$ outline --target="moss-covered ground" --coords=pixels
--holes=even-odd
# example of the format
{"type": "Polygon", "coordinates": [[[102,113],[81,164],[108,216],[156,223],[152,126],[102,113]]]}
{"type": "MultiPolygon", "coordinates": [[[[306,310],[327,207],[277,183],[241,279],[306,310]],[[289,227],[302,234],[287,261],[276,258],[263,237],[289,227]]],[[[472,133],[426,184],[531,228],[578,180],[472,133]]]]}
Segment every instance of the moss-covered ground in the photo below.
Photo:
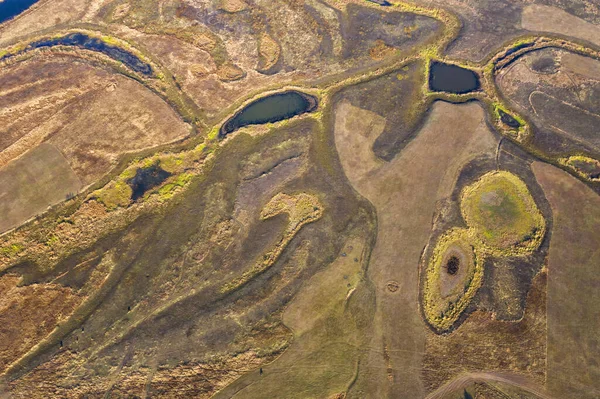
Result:
{"type": "Polygon", "coordinates": [[[464,189],[461,199],[461,209],[466,223],[476,231],[478,237],[491,253],[512,255],[531,252],[538,247],[545,233],[545,222],[524,182],[510,172],[502,171],[495,171],[482,176],[478,181],[464,189]]]}

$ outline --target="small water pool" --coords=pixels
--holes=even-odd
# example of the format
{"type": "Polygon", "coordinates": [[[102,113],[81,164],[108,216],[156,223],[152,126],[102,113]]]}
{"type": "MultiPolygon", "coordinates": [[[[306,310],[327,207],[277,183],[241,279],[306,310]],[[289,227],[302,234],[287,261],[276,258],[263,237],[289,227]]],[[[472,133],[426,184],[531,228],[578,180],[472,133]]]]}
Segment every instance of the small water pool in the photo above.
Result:
{"type": "Polygon", "coordinates": [[[429,84],[432,91],[436,91],[460,94],[471,92],[480,88],[480,84],[478,76],[475,72],[455,65],[447,64],[440,62],[432,62],[430,68],[429,84]]]}
{"type": "Polygon", "coordinates": [[[251,103],[237,113],[222,126],[220,130],[220,136],[223,137],[242,127],[250,125],[276,122],[294,117],[294,116],[313,111],[317,108],[318,102],[316,97],[307,94],[292,90],[267,96],[251,103]]]}
{"type": "Polygon", "coordinates": [[[24,11],[39,0],[0,0],[0,23],[4,22],[11,19],[24,11]]]}
{"type": "Polygon", "coordinates": [[[376,4],[383,6],[391,6],[391,3],[389,1],[385,0],[367,0],[369,1],[376,4]]]}
{"type": "Polygon", "coordinates": [[[499,113],[501,122],[510,127],[516,129],[520,127],[521,125],[518,120],[517,121],[514,117],[500,109],[498,111],[499,113]]]}
{"type": "Polygon", "coordinates": [[[161,168],[157,165],[153,165],[149,167],[137,169],[135,176],[127,181],[132,190],[131,199],[135,201],[140,198],[149,190],[159,185],[167,179],[171,174],[161,168]]]}

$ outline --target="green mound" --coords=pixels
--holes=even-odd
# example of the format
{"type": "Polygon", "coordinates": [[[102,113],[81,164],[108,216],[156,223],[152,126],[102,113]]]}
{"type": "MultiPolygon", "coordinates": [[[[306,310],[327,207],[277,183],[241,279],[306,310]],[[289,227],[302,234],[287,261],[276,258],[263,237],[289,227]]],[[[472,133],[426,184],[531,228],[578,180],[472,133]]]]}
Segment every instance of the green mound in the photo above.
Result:
{"type": "Polygon", "coordinates": [[[480,258],[475,250],[470,230],[462,229],[453,229],[441,237],[436,245],[426,271],[423,300],[424,313],[427,320],[437,331],[445,331],[451,328],[471,301],[481,284],[483,276],[483,270],[480,258]]]}
{"type": "Polygon", "coordinates": [[[461,199],[461,208],[463,216],[468,225],[475,230],[479,239],[489,252],[498,255],[520,254],[530,252],[538,247],[544,235],[545,229],[545,223],[543,218],[524,182],[510,172],[504,171],[495,171],[482,176],[478,181],[464,189],[461,199]]]}

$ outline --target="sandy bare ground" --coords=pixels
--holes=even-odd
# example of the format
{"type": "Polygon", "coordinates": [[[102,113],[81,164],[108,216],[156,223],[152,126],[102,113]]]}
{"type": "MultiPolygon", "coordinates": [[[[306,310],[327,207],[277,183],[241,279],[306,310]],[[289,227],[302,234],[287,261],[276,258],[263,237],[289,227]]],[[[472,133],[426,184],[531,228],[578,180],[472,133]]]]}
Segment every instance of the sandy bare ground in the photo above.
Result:
{"type": "Polygon", "coordinates": [[[53,1],[42,0],[20,15],[0,26],[0,45],[3,46],[9,43],[13,38],[25,36],[41,30],[50,28],[60,23],[69,22],[75,20],[84,13],[87,6],[88,0],[51,0],[53,1]]]}
{"type": "Polygon", "coordinates": [[[596,80],[600,80],[600,62],[594,59],[576,54],[570,53],[565,53],[561,58],[561,64],[565,67],[567,71],[570,71],[590,79],[596,80]]]}
{"type": "Polygon", "coordinates": [[[427,241],[436,202],[450,194],[462,166],[471,159],[483,153],[493,152],[497,142],[485,124],[483,109],[477,104],[454,105],[441,102],[435,103],[426,123],[415,139],[391,163],[382,163],[373,158],[366,149],[370,149],[382,126],[379,116],[367,113],[343,101],[336,107],[335,140],[343,168],[352,185],[376,207],[378,220],[377,241],[369,266],[368,275],[375,285],[377,292],[377,305],[374,324],[374,334],[367,363],[363,365],[369,397],[424,397],[425,393],[421,378],[421,371],[426,328],[418,309],[418,266],[421,252],[427,241]],[[392,293],[385,286],[391,281],[397,282],[399,289],[392,293]]]}
{"type": "Polygon", "coordinates": [[[44,142],[50,142],[60,151],[85,186],[91,184],[111,170],[125,153],[146,149],[181,139],[189,134],[190,128],[165,101],[136,81],[68,58],[52,57],[40,58],[0,70],[0,124],[3,128],[0,140],[0,168],[44,142]]]}

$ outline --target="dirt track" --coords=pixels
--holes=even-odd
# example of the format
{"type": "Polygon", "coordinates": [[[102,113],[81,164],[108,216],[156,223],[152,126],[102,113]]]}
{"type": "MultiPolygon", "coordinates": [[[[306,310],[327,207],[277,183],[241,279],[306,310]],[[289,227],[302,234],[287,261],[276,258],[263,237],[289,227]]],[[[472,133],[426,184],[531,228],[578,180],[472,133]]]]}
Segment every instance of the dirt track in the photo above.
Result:
{"type": "Polygon", "coordinates": [[[464,374],[454,379],[443,385],[426,397],[426,399],[439,399],[446,398],[448,394],[465,388],[471,384],[477,382],[496,382],[510,385],[516,387],[534,395],[539,398],[544,399],[553,399],[547,394],[544,389],[521,375],[508,373],[495,372],[483,373],[470,373],[464,374]]]}

